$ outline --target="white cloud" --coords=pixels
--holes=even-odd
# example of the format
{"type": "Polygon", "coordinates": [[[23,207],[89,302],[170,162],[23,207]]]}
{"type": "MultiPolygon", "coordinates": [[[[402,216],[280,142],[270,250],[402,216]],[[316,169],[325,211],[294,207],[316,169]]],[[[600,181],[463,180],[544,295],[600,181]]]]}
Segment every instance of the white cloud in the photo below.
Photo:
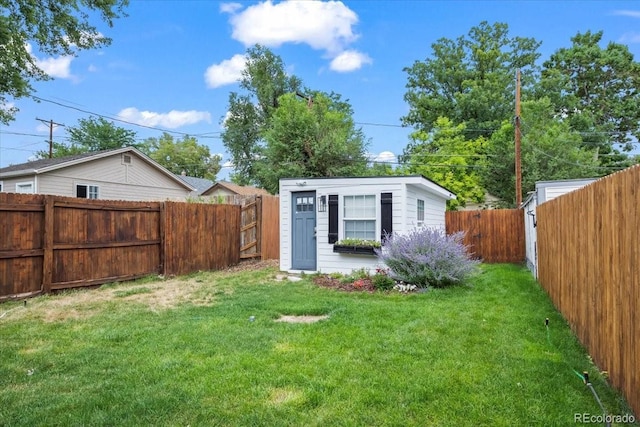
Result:
{"type": "Polygon", "coordinates": [[[76,77],[72,75],[70,69],[71,63],[74,57],[70,55],[65,55],[57,57],[52,57],[41,59],[35,56],[32,52],[32,47],[30,44],[26,44],[25,48],[29,54],[33,57],[36,66],[48,75],[55,78],[70,79],[74,80],[76,77]]]}
{"type": "Polygon", "coordinates": [[[611,13],[614,15],[625,16],[635,18],[640,18],[640,11],[632,10],[616,10],[611,13]]]}
{"type": "Polygon", "coordinates": [[[202,121],[211,122],[211,116],[209,112],[189,110],[191,111],[177,111],[173,110],[167,113],[161,113],[146,111],[141,111],[133,107],[122,109],[118,114],[118,118],[126,121],[148,126],[161,126],[166,128],[173,129],[186,125],[197,123],[202,121]]]}
{"type": "Polygon", "coordinates": [[[15,104],[12,102],[6,102],[2,104],[0,104],[0,109],[7,111],[10,111],[14,109],[15,108],[15,104]]]}
{"type": "Polygon", "coordinates": [[[353,27],[358,21],[357,14],[339,1],[312,1],[286,1],[274,5],[270,0],[249,7],[237,14],[232,15],[231,22],[233,28],[232,37],[248,47],[257,43],[271,47],[277,47],[285,43],[305,43],[315,49],[326,51],[332,56],[357,39],[358,35],[354,33],[353,27]]]}
{"type": "Polygon", "coordinates": [[[95,72],[99,71],[98,67],[94,66],[96,65],[90,64],[88,68],[88,71],[91,72],[95,72]]]}
{"type": "Polygon", "coordinates": [[[369,56],[360,52],[353,50],[348,50],[343,52],[336,57],[331,61],[330,66],[331,70],[339,72],[348,72],[356,70],[361,68],[365,64],[371,64],[372,60],[369,56]]]}
{"type": "Polygon", "coordinates": [[[221,13],[229,13],[233,14],[234,13],[238,10],[242,8],[242,4],[238,3],[223,3],[220,5],[220,9],[219,9],[221,13]]]}
{"type": "Polygon", "coordinates": [[[395,154],[389,151],[384,151],[376,155],[372,155],[371,157],[373,162],[382,163],[388,163],[393,164],[397,163],[397,158],[395,154]]]}
{"type": "Polygon", "coordinates": [[[208,67],[205,73],[205,81],[208,87],[212,88],[216,88],[224,85],[236,83],[241,77],[242,70],[244,70],[246,62],[246,57],[241,54],[236,54],[230,59],[222,61],[220,64],[215,64],[208,67]]]}
{"type": "Polygon", "coordinates": [[[640,43],[640,33],[636,32],[626,32],[620,37],[619,42],[620,43],[627,44],[631,44],[640,43]]]}

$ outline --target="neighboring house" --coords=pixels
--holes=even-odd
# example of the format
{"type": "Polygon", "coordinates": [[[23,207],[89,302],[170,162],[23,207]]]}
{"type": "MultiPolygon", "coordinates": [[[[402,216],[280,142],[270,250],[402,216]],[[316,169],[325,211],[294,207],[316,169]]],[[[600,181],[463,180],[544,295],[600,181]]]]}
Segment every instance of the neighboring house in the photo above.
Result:
{"type": "Polygon", "coordinates": [[[187,176],[183,171],[183,174],[177,176],[184,181],[189,185],[196,189],[191,193],[189,195],[190,197],[203,195],[201,194],[211,187],[215,183],[209,179],[187,176]]]}
{"type": "Polygon", "coordinates": [[[184,199],[196,189],[133,147],[125,147],[119,149],[109,150],[57,158],[37,160],[0,169],[0,179],[3,192],[47,194],[94,199],[130,200],[134,201],[151,200],[184,199]]]}
{"type": "Polygon", "coordinates": [[[387,233],[405,233],[422,226],[445,228],[446,200],[456,199],[454,194],[422,176],[407,176],[362,177],[342,178],[309,178],[281,179],[279,183],[280,203],[280,270],[293,272],[304,271],[329,273],[336,272],[347,274],[362,268],[372,272],[380,263],[375,255],[361,255],[334,251],[342,248],[334,247],[335,243],[346,238],[352,238],[381,241],[387,233]]]}
{"type": "Polygon", "coordinates": [[[485,193],[484,200],[483,202],[467,202],[465,206],[457,209],[461,211],[480,210],[493,209],[498,209],[501,202],[503,202],[499,198],[488,193],[485,193]]]}
{"type": "Polygon", "coordinates": [[[531,192],[523,202],[521,206],[524,212],[525,230],[526,254],[526,260],[527,266],[537,279],[537,254],[536,209],[538,205],[583,187],[595,181],[598,178],[589,178],[587,179],[575,179],[548,181],[540,181],[535,183],[535,191],[531,192]]]}
{"type": "Polygon", "coordinates": [[[263,189],[251,186],[242,186],[226,181],[219,181],[206,190],[200,195],[207,196],[242,196],[265,195],[269,195],[270,193],[263,189]]]}

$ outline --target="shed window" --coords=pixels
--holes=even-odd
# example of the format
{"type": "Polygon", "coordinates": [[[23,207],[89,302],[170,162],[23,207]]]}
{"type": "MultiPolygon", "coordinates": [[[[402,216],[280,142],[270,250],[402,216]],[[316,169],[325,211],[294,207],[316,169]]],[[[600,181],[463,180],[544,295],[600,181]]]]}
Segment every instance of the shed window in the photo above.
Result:
{"type": "Polygon", "coordinates": [[[81,198],[94,199],[98,199],[98,186],[88,185],[76,185],[76,197],[81,198]]]}
{"type": "Polygon", "coordinates": [[[372,240],[376,240],[376,195],[351,195],[349,196],[344,196],[344,211],[343,215],[344,227],[344,238],[348,238],[372,240]]]}
{"type": "Polygon", "coordinates": [[[417,221],[419,226],[423,225],[425,216],[425,204],[424,200],[418,198],[417,203],[417,221]]]}

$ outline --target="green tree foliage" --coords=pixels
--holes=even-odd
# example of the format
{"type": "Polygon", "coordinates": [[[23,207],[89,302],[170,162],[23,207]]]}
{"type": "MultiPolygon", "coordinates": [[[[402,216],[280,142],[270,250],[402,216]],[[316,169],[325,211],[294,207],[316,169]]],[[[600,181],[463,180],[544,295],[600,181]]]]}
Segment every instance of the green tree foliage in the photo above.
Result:
{"type": "MultiPolygon", "coordinates": [[[[53,157],[63,157],[65,156],[118,148],[129,146],[135,146],[136,133],[132,131],[117,126],[112,122],[102,118],[89,117],[88,119],[80,119],[77,126],[67,128],[68,138],[69,144],[53,142],[53,157]]],[[[49,157],[49,151],[39,151],[36,155],[40,158],[44,158],[49,157]]]]}
{"type": "Polygon", "coordinates": [[[408,74],[407,91],[404,97],[411,110],[402,119],[404,123],[428,134],[436,125],[439,117],[447,117],[455,124],[466,123],[464,136],[472,139],[481,136],[489,136],[506,119],[513,116],[513,102],[515,87],[515,72],[519,67],[522,71],[523,91],[528,91],[535,80],[537,53],[540,43],[531,38],[509,37],[507,24],[501,23],[490,24],[485,21],[472,28],[467,36],[454,40],[442,38],[432,45],[432,56],[424,61],[418,61],[403,70],[408,74]]]}
{"type": "Polygon", "coordinates": [[[150,157],[173,173],[178,174],[185,173],[189,176],[215,180],[217,175],[221,168],[220,163],[222,159],[219,155],[211,155],[209,148],[206,146],[198,144],[197,139],[190,136],[183,136],[181,140],[174,140],[173,136],[165,132],[158,138],[146,138],[140,149],[150,157]]]}
{"type": "Polygon", "coordinates": [[[559,49],[543,64],[541,90],[544,95],[550,97],[557,113],[567,118],[573,129],[582,133],[585,147],[597,150],[597,155],[603,155],[600,160],[603,165],[625,167],[629,164],[624,155],[617,155],[613,144],[620,144],[624,151],[632,150],[631,139],[640,139],[640,64],[635,61],[627,46],[611,42],[604,49],[600,45],[604,33],[587,31],[583,34],[579,33],[571,39],[572,47],[559,49]]]}
{"type": "Polygon", "coordinates": [[[438,118],[431,133],[417,131],[412,134],[413,143],[408,146],[402,157],[403,166],[402,170],[409,174],[421,174],[456,194],[458,199],[447,201],[447,208],[453,210],[465,206],[467,202],[480,202],[484,200],[485,191],[481,182],[481,172],[482,158],[486,143],[484,136],[470,140],[464,138],[465,124],[455,125],[447,118],[438,118]]]}
{"type": "Polygon", "coordinates": [[[256,167],[258,184],[272,193],[278,192],[278,179],[285,177],[322,177],[364,175],[366,167],[364,134],[353,123],[351,105],[340,100],[338,95],[332,94],[314,93],[311,103],[301,100],[294,94],[285,94],[278,99],[278,106],[263,134],[266,144],[262,157],[256,167]]]}
{"type": "MultiPolygon", "coordinates": [[[[0,105],[8,105],[10,100],[30,96],[33,92],[31,81],[46,80],[51,78],[39,68],[28,47],[32,43],[42,53],[50,55],[75,55],[78,51],[106,46],[112,41],[100,33],[90,22],[90,18],[99,17],[111,28],[115,19],[125,15],[123,11],[129,0],[1,0],[0,5],[0,47],[2,52],[0,59],[0,105]]],[[[1,108],[0,113],[0,123],[7,123],[13,119],[17,110],[13,108],[1,108]]]]}
{"type": "Polygon", "coordinates": [[[350,104],[335,93],[327,94],[306,89],[302,91],[302,82],[297,77],[287,74],[282,59],[264,47],[257,45],[247,50],[247,60],[240,84],[246,93],[242,94],[232,92],[229,97],[229,111],[224,121],[223,143],[229,152],[236,171],[232,178],[236,183],[257,185],[273,193],[278,191],[278,178],[300,176],[328,176],[366,174],[365,139],[361,130],[356,128],[352,118],[353,112],[350,104]]]}
{"type": "MultiPolygon", "coordinates": [[[[580,133],[572,130],[568,121],[557,117],[549,99],[523,102],[521,115],[522,123],[521,154],[522,170],[522,186],[523,196],[534,190],[536,181],[594,177],[602,174],[602,168],[595,159],[594,152],[584,148],[580,133]]],[[[487,146],[487,159],[486,166],[483,170],[483,182],[487,191],[503,200],[510,207],[515,207],[515,166],[514,139],[515,131],[512,123],[504,122],[501,128],[494,133],[487,146]]]]}
{"type": "Polygon", "coordinates": [[[294,93],[300,89],[301,83],[297,77],[287,75],[282,59],[263,46],[257,45],[247,50],[246,66],[242,73],[240,87],[245,90],[247,94],[230,93],[228,113],[223,123],[226,130],[222,133],[222,140],[230,155],[235,170],[234,181],[240,184],[258,184],[255,168],[255,161],[262,157],[262,150],[264,146],[263,133],[273,113],[278,107],[278,98],[287,93],[294,93]]]}

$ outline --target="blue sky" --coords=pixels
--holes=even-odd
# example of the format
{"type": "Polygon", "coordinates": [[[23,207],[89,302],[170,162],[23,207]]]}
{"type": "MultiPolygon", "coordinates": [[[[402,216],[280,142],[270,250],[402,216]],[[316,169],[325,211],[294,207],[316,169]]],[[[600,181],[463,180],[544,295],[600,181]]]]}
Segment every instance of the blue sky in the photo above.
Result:
{"type": "MultiPolygon", "coordinates": [[[[282,58],[289,72],[301,78],[306,86],[317,90],[338,92],[352,103],[355,119],[369,140],[368,152],[385,159],[401,154],[408,141],[409,129],[400,127],[400,119],[409,110],[403,98],[407,76],[403,68],[430,56],[432,43],[443,37],[455,39],[482,21],[508,23],[511,36],[532,37],[541,42],[541,62],[559,48],[571,46],[570,38],[579,32],[604,30],[604,44],[613,41],[627,45],[638,61],[640,57],[640,3],[629,1],[346,1],[233,2],[174,0],[131,0],[127,17],[117,20],[112,29],[100,24],[99,31],[113,39],[111,46],[98,50],[81,52],[77,57],[45,57],[33,46],[33,53],[44,69],[56,79],[34,84],[42,103],[23,99],[14,103],[20,110],[15,121],[8,125],[0,125],[0,167],[27,161],[37,150],[46,150],[49,130],[38,118],[72,126],[93,114],[122,119],[114,124],[135,131],[138,139],[161,136],[163,130],[193,135],[213,153],[221,153],[224,163],[229,159],[220,138],[221,122],[227,111],[229,92],[239,90],[237,82],[246,49],[256,43],[265,45],[282,58]]],[[[64,142],[67,135],[63,126],[55,126],[54,140],[64,142]]],[[[225,178],[232,169],[227,165],[217,177],[225,178]]]]}

